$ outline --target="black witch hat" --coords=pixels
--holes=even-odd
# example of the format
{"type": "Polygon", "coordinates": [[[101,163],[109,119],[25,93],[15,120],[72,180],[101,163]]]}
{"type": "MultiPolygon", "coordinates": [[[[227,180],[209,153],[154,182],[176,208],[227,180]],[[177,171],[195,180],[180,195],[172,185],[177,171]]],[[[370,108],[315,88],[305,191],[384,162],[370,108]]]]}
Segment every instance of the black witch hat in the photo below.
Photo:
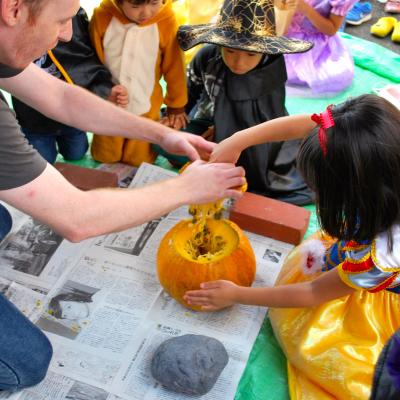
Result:
{"type": "Polygon", "coordinates": [[[273,0],[225,0],[222,6],[217,23],[194,25],[183,25],[179,27],[177,37],[181,48],[185,51],[201,43],[209,43],[240,50],[266,54],[279,54],[300,53],[309,50],[314,44],[310,42],[294,39],[276,35],[275,17],[273,0]]]}

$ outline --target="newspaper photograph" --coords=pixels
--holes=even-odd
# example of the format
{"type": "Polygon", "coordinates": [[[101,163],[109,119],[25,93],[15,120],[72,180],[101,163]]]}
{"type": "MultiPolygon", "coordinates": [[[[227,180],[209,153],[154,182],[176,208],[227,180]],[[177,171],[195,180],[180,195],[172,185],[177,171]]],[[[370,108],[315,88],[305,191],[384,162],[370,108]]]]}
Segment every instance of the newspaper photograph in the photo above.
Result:
{"type": "Polygon", "coordinates": [[[57,234],[49,227],[35,220],[12,207],[7,205],[7,208],[12,216],[13,222],[12,228],[10,232],[3,240],[0,244],[0,254],[1,276],[11,281],[17,282],[29,287],[35,287],[41,290],[48,292],[64,273],[65,274],[85,242],[78,244],[72,244],[57,234]]]}
{"type": "Polygon", "coordinates": [[[105,390],[66,377],[52,372],[49,372],[44,380],[38,386],[24,390],[18,398],[11,398],[11,400],[80,400],[121,400],[119,397],[111,394],[105,390]]]}
{"type": "Polygon", "coordinates": [[[178,221],[173,218],[169,218],[161,217],[137,227],[131,228],[127,230],[102,236],[92,242],[91,247],[104,254],[108,254],[110,258],[122,254],[137,260],[146,260],[152,263],[156,262],[156,256],[159,243],[163,237],[178,221]]]}
{"type": "MultiPolygon", "coordinates": [[[[151,376],[150,363],[155,350],[166,339],[186,334],[206,335],[221,340],[229,355],[229,361],[214,387],[201,398],[216,400],[233,400],[241,376],[246,366],[250,352],[265,317],[266,308],[237,305],[221,311],[210,313],[192,311],[179,304],[164,291],[158,281],[156,264],[158,247],[165,234],[182,218],[190,218],[185,206],[167,215],[139,226],[124,231],[93,238],[78,244],[71,243],[58,236],[49,228],[24,215],[17,217],[11,233],[0,244],[0,292],[8,298],[47,335],[53,346],[53,356],[46,379],[38,385],[13,394],[1,392],[0,399],[23,400],[124,400],[189,399],[193,397],[167,391],[151,376]]],[[[285,257],[294,246],[247,232],[257,260],[256,286],[273,286],[285,257]]],[[[129,187],[139,187],[172,177],[175,173],[144,163],[135,173],[129,187]]]]}

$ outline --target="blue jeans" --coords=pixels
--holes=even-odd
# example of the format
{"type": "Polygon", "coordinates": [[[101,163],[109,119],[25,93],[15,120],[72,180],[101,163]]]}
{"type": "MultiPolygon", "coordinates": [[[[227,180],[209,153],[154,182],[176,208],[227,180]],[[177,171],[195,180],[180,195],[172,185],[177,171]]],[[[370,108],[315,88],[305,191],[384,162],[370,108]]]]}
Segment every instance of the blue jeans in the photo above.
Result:
{"type": "Polygon", "coordinates": [[[70,127],[66,127],[56,134],[36,134],[31,133],[25,129],[22,130],[29,142],[49,163],[53,164],[56,160],[58,152],[64,157],[64,159],[72,161],[81,159],[86,154],[89,145],[86,133],[78,129],[70,127]]]}
{"type": "Polygon", "coordinates": [[[6,208],[1,204],[0,205],[0,243],[7,234],[8,234],[11,229],[12,225],[12,219],[10,214],[6,208]]]}
{"type": "Polygon", "coordinates": [[[32,323],[10,302],[0,293],[0,390],[9,390],[13,391],[38,384],[45,377],[52,355],[52,347],[46,336],[32,323]]]}

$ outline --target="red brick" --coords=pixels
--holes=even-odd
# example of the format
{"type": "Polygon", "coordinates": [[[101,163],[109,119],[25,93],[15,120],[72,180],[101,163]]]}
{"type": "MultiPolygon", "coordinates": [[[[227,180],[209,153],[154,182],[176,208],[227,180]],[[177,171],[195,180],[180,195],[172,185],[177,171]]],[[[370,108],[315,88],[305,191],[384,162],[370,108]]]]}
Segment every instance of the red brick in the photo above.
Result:
{"type": "Polygon", "coordinates": [[[86,168],[66,163],[55,163],[56,169],[72,184],[82,190],[88,190],[106,187],[118,187],[118,178],[117,174],[111,172],[103,171],[95,169],[86,168]]]}
{"type": "Polygon", "coordinates": [[[240,200],[236,201],[230,213],[230,219],[239,225],[242,229],[265,236],[281,241],[293,244],[300,244],[308,227],[310,216],[310,212],[304,208],[258,195],[252,193],[246,192],[240,200]]]}

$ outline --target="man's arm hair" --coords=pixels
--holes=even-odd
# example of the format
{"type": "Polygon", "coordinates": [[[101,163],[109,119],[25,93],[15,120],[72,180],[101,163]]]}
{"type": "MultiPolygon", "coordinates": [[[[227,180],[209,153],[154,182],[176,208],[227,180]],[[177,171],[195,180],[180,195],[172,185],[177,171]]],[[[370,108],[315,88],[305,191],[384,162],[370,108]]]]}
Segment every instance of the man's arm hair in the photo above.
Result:
{"type": "Polygon", "coordinates": [[[100,189],[88,191],[81,191],[69,183],[52,165],[48,164],[44,171],[37,178],[26,184],[17,188],[0,191],[0,199],[48,225],[58,233],[72,242],[77,242],[87,238],[111,232],[124,230],[159,217],[184,204],[201,203],[207,203],[223,197],[239,196],[238,191],[229,188],[240,186],[243,182],[244,171],[240,168],[229,164],[213,164],[200,161],[196,161],[179,176],[164,181],[140,188],[130,189],[100,189]]]}
{"type": "Polygon", "coordinates": [[[14,77],[0,80],[0,88],[4,89],[22,101],[50,118],[68,125],[90,132],[101,132],[106,135],[113,136],[122,136],[156,143],[160,143],[165,134],[173,132],[171,129],[148,119],[136,116],[92,94],[86,90],[66,83],[48,74],[32,63],[22,72],[14,77]]]}

